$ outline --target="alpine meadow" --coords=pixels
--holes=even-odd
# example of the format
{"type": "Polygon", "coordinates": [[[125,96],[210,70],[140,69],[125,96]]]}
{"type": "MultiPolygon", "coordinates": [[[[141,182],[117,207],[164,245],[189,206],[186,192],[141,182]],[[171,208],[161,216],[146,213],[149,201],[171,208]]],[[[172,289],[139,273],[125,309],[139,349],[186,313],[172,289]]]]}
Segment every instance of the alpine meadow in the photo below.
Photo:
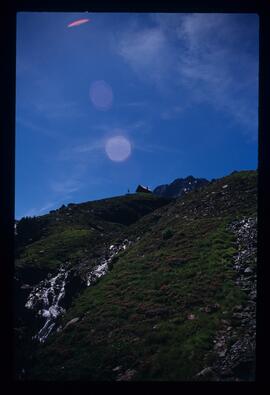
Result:
{"type": "Polygon", "coordinates": [[[17,381],[196,382],[250,382],[256,379],[257,217],[258,138],[258,17],[254,14],[107,13],[18,12],[17,17],[16,91],[16,151],[14,299],[14,376],[17,381]]]}

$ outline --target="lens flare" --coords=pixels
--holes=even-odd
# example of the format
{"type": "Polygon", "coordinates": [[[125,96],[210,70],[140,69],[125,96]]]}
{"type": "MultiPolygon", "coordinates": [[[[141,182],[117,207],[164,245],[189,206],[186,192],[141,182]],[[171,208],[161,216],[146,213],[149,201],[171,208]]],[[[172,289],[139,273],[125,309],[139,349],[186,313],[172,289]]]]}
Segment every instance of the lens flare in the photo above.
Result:
{"type": "Polygon", "coordinates": [[[105,81],[101,80],[92,83],[90,88],[90,92],[89,92],[92,103],[97,109],[106,111],[107,110],[111,108],[113,100],[113,95],[112,88],[105,81]]]}
{"type": "Polygon", "coordinates": [[[106,153],[108,156],[112,161],[121,162],[125,160],[130,156],[131,152],[131,145],[128,139],[122,136],[115,136],[113,137],[108,139],[105,145],[105,149],[106,153]]]}
{"type": "Polygon", "coordinates": [[[68,28],[78,26],[82,24],[86,23],[90,21],[89,19],[81,19],[74,21],[68,24],[67,26],[68,28]]]}

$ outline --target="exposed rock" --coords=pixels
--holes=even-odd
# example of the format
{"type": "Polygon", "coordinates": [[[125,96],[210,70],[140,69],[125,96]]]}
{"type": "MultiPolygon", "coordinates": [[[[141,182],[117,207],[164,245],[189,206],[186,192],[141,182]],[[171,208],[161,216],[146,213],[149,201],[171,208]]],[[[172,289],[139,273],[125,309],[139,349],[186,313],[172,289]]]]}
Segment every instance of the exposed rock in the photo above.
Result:
{"type": "Polygon", "coordinates": [[[95,284],[97,280],[108,272],[112,265],[117,254],[121,252],[126,250],[132,243],[132,242],[126,239],[122,242],[114,245],[110,245],[108,251],[105,252],[99,259],[97,264],[87,275],[87,286],[89,286],[95,284]]]}
{"type": "Polygon", "coordinates": [[[146,186],[138,185],[137,190],[136,188],[136,193],[152,193],[152,191],[148,188],[150,187],[146,186]]]}
{"type": "Polygon", "coordinates": [[[24,290],[25,289],[32,289],[32,286],[28,284],[22,284],[20,288],[24,290]]]}
{"type": "Polygon", "coordinates": [[[189,177],[175,179],[172,183],[164,185],[161,185],[157,187],[152,192],[158,196],[174,198],[179,197],[184,194],[193,190],[196,190],[208,184],[210,182],[209,181],[203,178],[197,178],[197,179],[192,176],[187,176],[189,177]]]}
{"type": "Polygon", "coordinates": [[[129,369],[127,370],[122,374],[121,374],[117,377],[116,381],[128,381],[132,380],[137,372],[137,371],[133,369],[129,369]]]}
{"type": "Polygon", "coordinates": [[[65,326],[63,330],[64,330],[70,326],[75,324],[76,323],[80,320],[80,317],[76,317],[72,319],[65,325],[65,326]]]}
{"type": "MultiPolygon", "coordinates": [[[[38,332],[32,338],[44,342],[51,333],[56,330],[56,322],[60,316],[64,313],[67,307],[70,306],[74,295],[87,286],[95,284],[97,280],[108,272],[115,256],[120,252],[126,250],[132,242],[124,238],[123,242],[110,246],[109,250],[105,250],[98,260],[96,265],[89,271],[90,262],[88,260],[80,262],[75,269],[70,267],[70,262],[65,262],[56,273],[48,273],[45,278],[36,285],[34,287],[26,284],[24,287],[26,290],[30,289],[31,291],[26,300],[25,307],[32,311],[33,319],[37,321],[39,328],[38,332]]],[[[77,321],[71,320],[70,325],[77,321]]],[[[68,323],[64,329],[69,326],[68,323]]]]}
{"type": "Polygon", "coordinates": [[[196,374],[195,378],[201,379],[199,380],[202,381],[209,381],[207,380],[213,381],[217,381],[218,377],[216,373],[213,369],[212,367],[207,367],[203,369],[203,370],[196,374]]]}
{"type": "Polygon", "coordinates": [[[236,305],[235,307],[234,305],[233,311],[242,311],[243,310],[243,306],[241,305],[236,305]]]}
{"type": "Polygon", "coordinates": [[[222,320],[225,330],[220,330],[217,334],[214,340],[214,347],[217,357],[213,367],[219,377],[219,380],[226,381],[253,381],[255,378],[255,361],[256,329],[256,303],[253,302],[256,298],[256,275],[250,266],[251,261],[254,265],[256,261],[256,248],[257,226],[256,218],[244,218],[243,220],[232,222],[231,229],[235,234],[237,238],[238,251],[234,258],[234,263],[233,267],[237,273],[237,277],[235,281],[236,285],[246,292],[247,298],[246,306],[238,305],[234,306],[231,322],[227,320],[222,320]]]}
{"type": "Polygon", "coordinates": [[[117,372],[121,370],[123,368],[120,366],[115,367],[114,369],[111,369],[115,372],[117,372]]]}
{"type": "Polygon", "coordinates": [[[31,293],[30,293],[25,306],[27,308],[34,311],[37,316],[42,317],[42,327],[34,337],[40,341],[40,342],[44,342],[55,326],[55,322],[59,315],[60,315],[65,311],[62,304],[63,299],[65,295],[65,287],[67,278],[70,272],[63,267],[60,267],[59,271],[57,272],[55,276],[48,276],[32,289],[31,293]]]}
{"type": "MultiPolygon", "coordinates": [[[[32,282],[19,278],[18,286],[25,307],[29,295],[32,305],[25,309],[27,314],[37,314],[37,325],[28,324],[27,320],[18,321],[18,327],[23,330],[31,327],[30,337],[27,332],[22,339],[22,352],[26,357],[22,364],[19,360],[20,368],[26,366],[27,376],[41,375],[47,379],[72,379],[72,375],[85,378],[96,376],[107,379],[115,378],[119,381],[137,380],[136,370],[142,369],[145,375],[160,371],[161,377],[166,377],[167,367],[167,357],[162,354],[162,343],[171,332],[177,343],[175,347],[188,346],[189,356],[178,363],[187,364],[187,369],[177,369],[177,364],[170,374],[173,379],[180,378],[193,368],[193,360],[201,356],[201,348],[197,347],[199,339],[209,358],[205,359],[204,369],[197,373],[196,380],[224,381],[238,381],[253,378],[256,319],[256,232],[251,218],[234,221],[231,228],[237,239],[237,243],[231,244],[230,238],[224,238],[224,243],[217,242],[216,247],[229,256],[231,252],[230,246],[239,249],[231,261],[220,268],[220,273],[209,274],[203,250],[201,256],[199,245],[193,250],[197,238],[208,240],[208,230],[212,230],[221,221],[248,211],[251,206],[249,199],[244,202],[243,210],[237,199],[247,194],[226,180],[226,184],[219,181],[205,190],[190,194],[185,198],[174,201],[156,214],[152,214],[133,228],[128,226],[140,217],[137,213],[137,202],[132,209],[130,222],[129,211],[132,201],[119,213],[118,203],[109,205],[104,200],[104,213],[99,203],[93,203],[96,211],[91,210],[92,203],[84,204],[57,212],[62,222],[60,229],[80,227],[88,232],[91,240],[69,249],[67,259],[60,250],[59,260],[50,261],[49,248],[43,242],[35,248],[30,266],[36,268],[45,266],[47,272],[52,266],[57,269],[32,282]],[[60,315],[71,306],[71,301],[85,289],[87,285],[92,286],[114,266],[117,271],[97,285],[97,293],[86,292],[86,298],[79,299],[78,306],[68,312],[68,318],[76,317],[66,323],[64,330],[72,325],[77,339],[65,348],[65,333],[51,338],[48,345],[38,346],[42,351],[36,359],[35,352],[31,355],[23,343],[27,335],[31,341],[32,332],[37,333],[40,328],[44,329],[44,335],[62,331],[60,315]],[[198,319],[197,310],[201,305],[200,311],[210,315],[199,314],[203,321],[220,325],[210,350],[208,339],[197,338],[197,329],[204,329],[199,320],[192,323],[186,321],[198,319]],[[216,296],[221,297],[222,279],[227,287],[235,279],[235,285],[245,292],[244,298],[234,300],[234,293],[226,295],[220,314],[211,314],[222,307],[215,303],[216,296]],[[175,242],[169,242],[164,251],[156,251],[165,247],[159,233],[168,226],[174,230],[175,242]],[[141,240],[122,261],[122,255],[132,242],[123,237],[128,237],[132,240],[141,240]],[[140,342],[138,350],[142,361],[138,361],[137,353],[128,355],[130,348],[136,346],[133,342],[140,342]],[[87,309],[85,321],[78,325],[78,312],[87,309]],[[51,365],[47,355],[57,352],[56,366],[51,365]],[[141,285],[137,279],[153,270],[152,274],[141,285]],[[67,276],[59,275],[59,264],[62,260],[67,276]],[[151,339],[148,346],[143,350],[144,334],[151,339]],[[166,321],[169,332],[156,330],[166,321]],[[209,285],[209,292],[197,292],[196,286],[204,288],[209,285]],[[96,354],[99,353],[97,368],[90,371],[90,366],[96,363],[96,354]],[[190,269],[182,266],[187,258],[191,261],[190,269]],[[203,265],[192,265],[198,255],[203,265]],[[204,226],[191,223],[198,218],[204,226]],[[84,329],[90,336],[83,341],[84,329]],[[78,286],[80,290],[74,298],[74,289],[78,286]],[[178,330],[183,331],[186,336],[177,336],[178,330]],[[95,301],[95,295],[101,295],[102,299],[95,301]],[[103,216],[102,220],[96,220],[95,215],[103,216]],[[70,267],[65,261],[70,258],[70,267]],[[240,303],[232,310],[233,304],[240,303]],[[37,361],[38,366],[30,367],[37,361]],[[231,204],[232,211],[227,211],[231,204]],[[235,269],[235,276],[230,272],[235,269]]],[[[56,229],[56,215],[50,215],[50,228],[45,228],[44,240],[56,229]]],[[[194,180],[190,180],[183,193],[189,192],[189,187],[194,180]]],[[[24,255],[17,255],[22,262],[21,268],[24,264],[24,255]]],[[[35,342],[31,342],[29,349],[36,347],[35,342]]],[[[147,202],[154,198],[148,195],[147,202]]],[[[168,348],[175,344],[168,342],[168,348]]]]}
{"type": "Polygon", "coordinates": [[[226,350],[224,350],[218,353],[219,357],[224,357],[226,354],[226,350]]]}
{"type": "Polygon", "coordinates": [[[201,312],[210,313],[217,311],[220,307],[221,306],[217,303],[214,304],[205,306],[205,307],[200,308],[200,310],[201,312]]]}

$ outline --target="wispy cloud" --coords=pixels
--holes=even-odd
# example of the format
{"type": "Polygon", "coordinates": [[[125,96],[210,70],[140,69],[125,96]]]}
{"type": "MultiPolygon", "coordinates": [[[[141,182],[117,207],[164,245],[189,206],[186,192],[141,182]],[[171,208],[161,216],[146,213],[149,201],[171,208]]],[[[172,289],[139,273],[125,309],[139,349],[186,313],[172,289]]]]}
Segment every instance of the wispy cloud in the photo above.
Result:
{"type": "Polygon", "coordinates": [[[91,163],[99,164],[102,156],[101,153],[104,149],[105,143],[104,137],[99,138],[91,139],[87,138],[83,140],[81,139],[76,141],[74,138],[70,140],[66,138],[65,145],[58,153],[56,160],[62,162],[69,162],[69,164],[74,164],[74,168],[79,169],[79,173],[85,170],[87,166],[91,163]]]}
{"type": "Polygon", "coordinates": [[[40,123],[37,123],[31,119],[31,120],[26,117],[16,116],[16,122],[17,126],[21,126],[29,130],[31,130],[35,132],[40,133],[54,139],[56,139],[59,137],[59,133],[55,128],[53,129],[46,127],[40,126],[40,123]]]}
{"type": "Polygon", "coordinates": [[[87,115],[79,107],[78,103],[70,101],[63,101],[65,100],[57,101],[49,101],[42,99],[37,102],[33,103],[33,109],[40,115],[48,119],[52,119],[61,118],[59,119],[72,118],[81,117],[87,115]]]}
{"type": "Polygon", "coordinates": [[[146,29],[134,30],[126,33],[119,42],[118,50],[120,54],[135,70],[142,70],[152,65],[157,60],[160,53],[165,47],[166,39],[164,35],[162,30],[158,28],[148,28],[146,29]]]}
{"type": "Polygon", "coordinates": [[[72,152],[73,153],[80,153],[78,154],[84,153],[88,153],[103,149],[104,147],[104,143],[103,139],[97,139],[97,140],[83,144],[73,147],[72,152]]]}
{"type": "Polygon", "coordinates": [[[144,101],[134,101],[132,102],[128,102],[121,105],[121,107],[140,108],[146,107],[148,106],[148,102],[144,101]]]}
{"type": "Polygon", "coordinates": [[[179,148],[171,147],[167,147],[163,145],[156,144],[150,143],[142,143],[144,144],[138,143],[134,143],[133,148],[140,151],[148,153],[152,153],[161,152],[173,154],[175,153],[180,154],[182,153],[182,150],[177,149],[179,148]]]}
{"type": "Polygon", "coordinates": [[[138,119],[137,121],[132,122],[128,122],[122,119],[121,120],[113,121],[109,123],[104,124],[92,125],[92,129],[94,129],[100,131],[104,133],[104,139],[109,136],[111,135],[120,134],[122,133],[127,134],[135,130],[141,129],[144,130],[149,126],[149,124],[146,120],[142,119],[138,119]]]}
{"type": "Polygon", "coordinates": [[[163,119],[170,119],[182,113],[175,108],[183,108],[183,101],[192,105],[207,103],[217,110],[221,111],[252,133],[257,133],[257,114],[258,56],[254,56],[254,50],[252,46],[256,41],[256,32],[248,36],[243,26],[239,27],[237,16],[225,14],[154,14],[151,16],[154,27],[145,29],[138,23],[125,31],[115,41],[115,48],[118,53],[132,68],[138,77],[155,84],[157,89],[179,91],[179,101],[160,114],[163,119]]]}
{"type": "Polygon", "coordinates": [[[184,48],[184,56],[179,57],[177,65],[181,83],[190,90],[192,90],[192,99],[198,102],[208,102],[216,108],[224,111],[231,115],[236,121],[247,127],[255,128],[257,121],[257,104],[258,66],[257,60],[251,54],[245,46],[245,37],[241,36],[237,22],[231,15],[221,14],[216,15],[212,14],[193,14],[185,16],[177,30],[177,35],[184,48]],[[242,38],[243,42],[242,47],[234,45],[232,38],[239,42],[242,38]],[[251,96],[254,100],[250,101],[251,96]]]}
{"type": "Polygon", "coordinates": [[[163,30],[158,26],[151,28],[146,28],[138,24],[134,24],[126,30],[115,35],[113,44],[115,49],[124,60],[142,80],[147,81],[154,84],[162,90],[166,90],[167,82],[166,71],[171,61],[171,46],[163,30]]]}
{"type": "Polygon", "coordinates": [[[56,207],[57,203],[58,205],[59,203],[58,199],[57,201],[51,201],[47,203],[45,203],[42,207],[38,208],[32,207],[34,208],[29,209],[23,216],[38,216],[43,214],[47,212],[48,212],[48,210],[53,208],[56,207]]]}
{"type": "Polygon", "coordinates": [[[70,193],[78,191],[82,185],[82,183],[76,179],[69,179],[71,178],[59,181],[52,181],[51,183],[51,187],[52,191],[58,193],[62,195],[70,194],[70,193]]]}
{"type": "Polygon", "coordinates": [[[176,105],[172,106],[172,107],[165,110],[161,112],[161,116],[160,114],[161,119],[166,120],[170,120],[176,118],[182,113],[186,110],[187,106],[176,105]]]}
{"type": "Polygon", "coordinates": [[[100,180],[100,176],[99,167],[105,158],[105,154],[101,155],[101,150],[103,150],[103,144],[102,139],[97,139],[92,141],[86,140],[83,144],[81,140],[79,143],[69,142],[66,147],[59,152],[57,159],[59,163],[64,162],[65,166],[64,171],[59,173],[61,174],[50,180],[49,184],[50,190],[53,196],[62,201],[69,199],[73,199],[77,192],[81,192],[90,185],[99,185],[105,180],[100,180]]]}
{"type": "Polygon", "coordinates": [[[17,84],[16,93],[19,112],[23,110],[23,113],[28,112],[35,116],[49,120],[55,121],[57,119],[63,120],[73,118],[80,118],[86,116],[86,114],[78,103],[68,97],[65,91],[65,87],[61,79],[57,79],[49,73],[47,74],[41,71],[40,65],[36,64],[34,61],[31,63],[26,61],[24,56],[17,56],[16,72],[17,84]]]}
{"type": "Polygon", "coordinates": [[[64,201],[73,197],[73,195],[82,190],[85,186],[85,176],[88,166],[87,162],[83,160],[79,160],[71,157],[64,169],[54,176],[51,176],[50,180],[48,180],[49,192],[50,196],[52,196],[54,200],[64,201]]]}

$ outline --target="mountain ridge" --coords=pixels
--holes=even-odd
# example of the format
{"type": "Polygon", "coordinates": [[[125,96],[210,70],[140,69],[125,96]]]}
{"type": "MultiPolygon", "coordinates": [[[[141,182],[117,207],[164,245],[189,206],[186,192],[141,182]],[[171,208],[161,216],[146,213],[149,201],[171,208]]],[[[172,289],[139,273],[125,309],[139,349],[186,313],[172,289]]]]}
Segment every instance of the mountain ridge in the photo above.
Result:
{"type": "Polygon", "coordinates": [[[256,243],[257,171],[243,171],[224,177],[183,195],[180,199],[162,199],[152,194],[129,195],[101,203],[88,202],[81,207],[70,207],[74,211],[63,208],[56,213],[51,213],[43,234],[38,240],[28,243],[19,250],[16,263],[17,299],[21,301],[15,330],[17,363],[16,374],[19,379],[65,380],[76,379],[122,381],[139,380],[222,381],[254,379],[254,340],[250,333],[254,324],[254,296],[256,299],[256,259],[254,247],[256,243]],[[43,343],[31,339],[48,323],[54,326],[43,343]],[[39,267],[45,271],[41,277],[29,282],[29,274],[23,276],[22,272],[39,267]],[[53,304],[47,304],[38,295],[48,291],[53,304]],[[128,221],[123,217],[130,215],[130,207],[139,212],[128,221]],[[112,222],[103,220],[115,219],[120,212],[125,221],[112,222]],[[50,307],[57,319],[49,321],[50,307]],[[51,284],[58,283],[60,287],[52,289],[51,284]],[[65,296],[58,293],[64,286],[65,296]],[[60,294],[60,303],[54,302],[60,294]]]}
{"type": "Polygon", "coordinates": [[[196,178],[190,175],[185,178],[178,178],[173,181],[169,184],[165,184],[157,186],[153,191],[154,194],[158,196],[166,197],[175,198],[182,196],[182,195],[191,191],[202,187],[208,184],[209,182],[211,182],[204,178],[196,178]]]}

